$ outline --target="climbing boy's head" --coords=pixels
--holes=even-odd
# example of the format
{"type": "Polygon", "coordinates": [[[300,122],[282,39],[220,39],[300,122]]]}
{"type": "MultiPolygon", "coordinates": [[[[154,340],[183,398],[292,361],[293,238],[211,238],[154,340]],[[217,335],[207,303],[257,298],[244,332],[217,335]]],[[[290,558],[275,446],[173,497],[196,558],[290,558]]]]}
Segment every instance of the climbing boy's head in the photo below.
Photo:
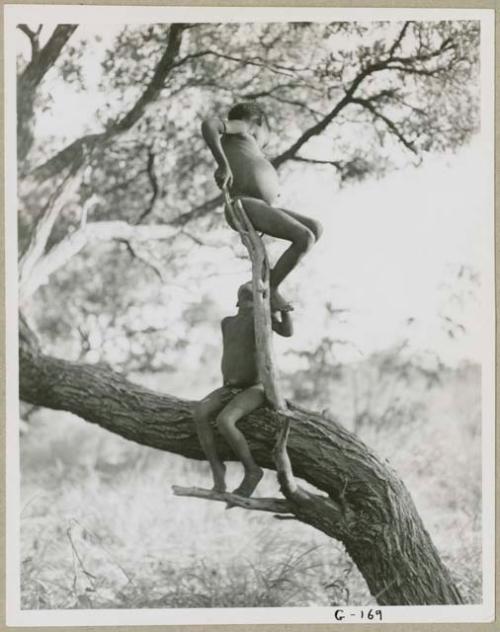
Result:
{"type": "Polygon", "coordinates": [[[248,282],[239,287],[237,296],[238,298],[236,305],[241,308],[246,308],[253,307],[253,298],[252,283],[248,282]]]}
{"type": "Polygon", "coordinates": [[[256,139],[261,147],[265,145],[267,141],[269,132],[269,124],[265,113],[262,108],[255,103],[251,102],[243,102],[237,104],[230,109],[228,115],[228,120],[241,120],[247,122],[251,133],[256,139]]]}

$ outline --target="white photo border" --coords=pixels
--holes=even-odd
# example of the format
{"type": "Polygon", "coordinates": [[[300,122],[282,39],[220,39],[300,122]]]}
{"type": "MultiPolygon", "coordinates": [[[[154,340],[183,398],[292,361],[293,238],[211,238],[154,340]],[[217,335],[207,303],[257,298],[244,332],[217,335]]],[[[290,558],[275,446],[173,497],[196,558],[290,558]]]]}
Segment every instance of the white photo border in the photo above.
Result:
{"type": "MultiPolygon", "coordinates": [[[[27,21],[55,24],[62,22],[112,24],[138,24],[182,21],[191,22],[334,21],[415,20],[478,20],[481,24],[481,141],[484,159],[483,181],[479,190],[487,215],[484,222],[484,268],[488,273],[482,286],[483,320],[480,324],[483,333],[482,392],[482,547],[483,603],[479,605],[431,606],[382,606],[384,623],[405,623],[492,622],[495,615],[495,370],[494,161],[494,44],[495,12],[491,9],[315,8],[286,7],[286,20],[282,7],[180,7],[68,5],[20,5],[4,5],[5,208],[6,364],[6,588],[6,623],[10,626],[71,626],[258,624],[305,624],[334,623],[334,607],[280,608],[49,610],[21,610],[20,602],[20,468],[18,422],[19,416],[18,335],[16,144],[16,66],[15,25],[27,21]]],[[[358,612],[361,608],[344,606],[345,613],[358,612]]],[[[348,615],[344,623],[362,623],[358,617],[350,621],[348,615]]]]}

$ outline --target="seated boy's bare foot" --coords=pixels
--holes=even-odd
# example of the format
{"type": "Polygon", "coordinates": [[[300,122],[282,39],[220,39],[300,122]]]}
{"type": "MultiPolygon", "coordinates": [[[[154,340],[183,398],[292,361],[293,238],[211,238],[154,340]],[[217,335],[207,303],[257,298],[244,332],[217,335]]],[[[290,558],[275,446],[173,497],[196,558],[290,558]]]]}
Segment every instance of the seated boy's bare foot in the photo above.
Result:
{"type": "Polygon", "coordinates": [[[293,311],[294,309],[291,303],[286,300],[278,291],[276,288],[271,288],[270,297],[270,301],[271,311],[275,312],[280,311],[293,311]]]}
{"type": "Polygon", "coordinates": [[[221,464],[220,467],[214,468],[212,472],[214,484],[212,490],[218,492],[222,493],[226,491],[226,487],[225,478],[226,468],[224,464],[221,464]]]}
{"type": "Polygon", "coordinates": [[[245,497],[250,497],[256,488],[263,476],[263,470],[258,467],[251,470],[246,470],[242,481],[238,487],[232,492],[233,494],[245,497]]]}

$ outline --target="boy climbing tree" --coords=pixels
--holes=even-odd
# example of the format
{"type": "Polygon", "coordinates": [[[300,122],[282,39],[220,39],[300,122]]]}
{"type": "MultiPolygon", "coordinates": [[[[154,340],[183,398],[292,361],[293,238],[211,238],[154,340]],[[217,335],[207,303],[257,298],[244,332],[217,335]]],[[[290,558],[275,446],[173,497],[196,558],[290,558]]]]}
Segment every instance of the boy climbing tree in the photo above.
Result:
{"type": "MultiPolygon", "coordinates": [[[[315,220],[276,206],[276,200],[279,194],[279,180],[275,169],[264,155],[261,148],[265,145],[269,130],[266,117],[262,109],[254,103],[239,103],[229,110],[227,122],[217,118],[209,118],[202,123],[202,133],[218,165],[215,175],[216,182],[223,189],[228,189],[233,201],[240,200],[248,218],[257,231],[273,237],[289,241],[291,244],[278,260],[270,273],[271,311],[288,311],[293,309],[292,305],[282,297],[278,287],[322,234],[322,226],[315,220]]],[[[233,220],[226,207],[226,219],[231,227],[236,230],[233,220]]]]}
{"type": "MultiPolygon", "coordinates": [[[[212,426],[210,420],[215,416],[217,426],[244,466],[244,478],[233,494],[250,497],[264,474],[262,469],[255,463],[244,435],[235,425],[239,420],[264,404],[266,400],[263,386],[258,377],[257,352],[255,340],[253,298],[251,283],[246,283],[239,288],[237,301],[238,313],[234,316],[224,318],[221,322],[223,341],[222,371],[223,377],[223,387],[217,389],[200,401],[196,408],[194,416],[196,427],[200,442],[210,464],[214,482],[213,490],[221,492],[226,491],[225,476],[225,467],[217,453],[212,426]]],[[[282,309],[280,319],[275,312],[272,316],[272,329],[281,336],[290,337],[293,332],[290,314],[282,309]]]]}

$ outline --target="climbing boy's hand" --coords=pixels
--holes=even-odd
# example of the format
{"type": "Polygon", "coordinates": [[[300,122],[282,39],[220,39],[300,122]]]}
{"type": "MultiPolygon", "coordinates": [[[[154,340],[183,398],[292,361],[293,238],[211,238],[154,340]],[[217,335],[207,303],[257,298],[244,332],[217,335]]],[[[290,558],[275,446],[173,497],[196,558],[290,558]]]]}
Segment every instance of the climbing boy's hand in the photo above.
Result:
{"type": "Polygon", "coordinates": [[[215,180],[220,189],[228,188],[232,186],[233,180],[233,175],[230,168],[228,164],[226,164],[218,167],[215,172],[214,175],[215,180]]]}

